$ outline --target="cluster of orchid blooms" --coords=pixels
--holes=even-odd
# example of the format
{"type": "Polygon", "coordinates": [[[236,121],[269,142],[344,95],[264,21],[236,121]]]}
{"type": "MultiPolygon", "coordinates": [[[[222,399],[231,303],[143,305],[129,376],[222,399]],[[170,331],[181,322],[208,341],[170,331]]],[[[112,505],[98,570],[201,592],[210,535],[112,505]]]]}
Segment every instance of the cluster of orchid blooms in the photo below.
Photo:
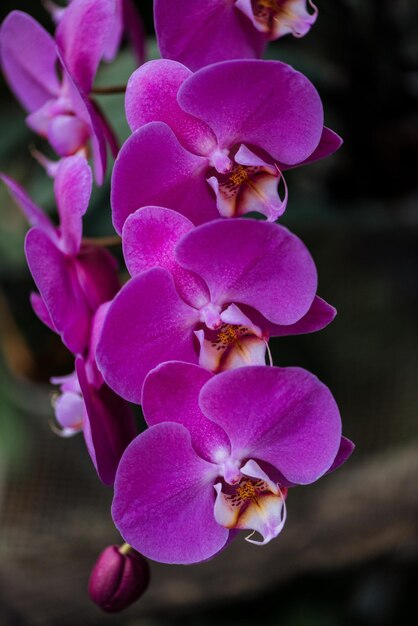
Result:
{"type": "Polygon", "coordinates": [[[90,581],[90,594],[106,611],[120,610],[141,594],[149,579],[145,557],[164,563],[188,564],[207,560],[225,549],[241,528],[251,532],[246,540],[263,546],[278,535],[285,524],[288,488],[311,483],[341,465],[350,455],[354,445],[342,435],[339,411],[329,389],[305,369],[273,367],[268,344],[270,338],[319,331],[333,320],[336,310],[317,295],[317,271],[310,253],[299,238],[275,222],[285,211],[288,197],[284,171],[330,155],[342,144],[338,136],[323,125],[323,108],[318,93],[307,78],[283,62],[259,60],[268,41],[289,33],[304,36],[317,18],[317,8],[307,0],[155,0],[155,26],[162,59],[144,63],[144,32],[132,0],[74,0],[60,6],[45,1],[56,26],[54,38],[27,14],[15,10],[6,17],[0,32],[1,63],[7,82],[28,114],[27,125],[50,143],[58,159],[36,155],[53,181],[59,222],[56,226],[15,181],[1,176],[31,226],[24,243],[27,261],[38,290],[31,298],[34,311],[75,356],[75,370],[69,376],[51,379],[61,390],[55,402],[56,421],[63,437],[82,431],[89,454],[102,482],[114,486],[113,519],[126,544],[120,549],[111,545],[100,557],[90,581]],[[132,134],[119,150],[113,130],[95,100],[94,79],[100,63],[115,58],[124,34],[132,42],[139,64],[126,86],[125,111],[132,134]],[[121,241],[129,280],[120,285],[117,263],[99,239],[82,239],[82,218],[88,208],[93,182],[91,156],[96,185],[103,184],[108,148],[116,159],[111,180],[112,220],[121,241]],[[130,403],[141,404],[147,428],[138,435],[130,403]]]}

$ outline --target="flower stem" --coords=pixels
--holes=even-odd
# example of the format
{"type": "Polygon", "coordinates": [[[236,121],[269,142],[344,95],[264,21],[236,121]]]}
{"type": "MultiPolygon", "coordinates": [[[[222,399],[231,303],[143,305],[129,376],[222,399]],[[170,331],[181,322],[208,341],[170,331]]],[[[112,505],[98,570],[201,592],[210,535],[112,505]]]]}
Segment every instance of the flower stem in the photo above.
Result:
{"type": "Polygon", "coordinates": [[[93,245],[101,247],[113,247],[121,245],[122,241],[119,236],[116,235],[114,236],[94,237],[90,238],[83,238],[83,243],[89,245],[93,245]]]}
{"type": "Polygon", "coordinates": [[[120,545],[119,552],[123,555],[127,555],[132,549],[132,548],[128,543],[124,543],[121,547],[120,545]]]}
{"type": "Polygon", "coordinates": [[[93,88],[91,93],[94,94],[100,95],[117,94],[121,94],[125,93],[126,89],[126,86],[122,85],[118,85],[120,86],[98,86],[93,88]]]}

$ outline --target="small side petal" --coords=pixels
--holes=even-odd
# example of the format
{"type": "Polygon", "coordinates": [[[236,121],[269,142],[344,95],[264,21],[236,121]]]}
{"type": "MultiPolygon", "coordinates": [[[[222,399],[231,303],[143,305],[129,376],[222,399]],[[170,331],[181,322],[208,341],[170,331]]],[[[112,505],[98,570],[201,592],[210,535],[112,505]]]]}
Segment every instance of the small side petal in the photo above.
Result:
{"type": "Polygon", "coordinates": [[[214,466],[197,456],[192,446],[189,432],[183,425],[172,423],[164,423],[153,426],[136,438],[129,446],[122,458],[116,476],[112,514],[115,524],[125,540],[144,556],[163,563],[181,564],[194,563],[209,559],[224,547],[229,537],[229,531],[216,523],[213,513],[214,496],[212,483],[214,466]]]}
{"type": "Polygon", "coordinates": [[[337,454],[330,468],[328,469],[327,474],[333,472],[344,464],[351,456],[355,448],[355,444],[350,440],[342,435],[339,449],[337,454]]]}

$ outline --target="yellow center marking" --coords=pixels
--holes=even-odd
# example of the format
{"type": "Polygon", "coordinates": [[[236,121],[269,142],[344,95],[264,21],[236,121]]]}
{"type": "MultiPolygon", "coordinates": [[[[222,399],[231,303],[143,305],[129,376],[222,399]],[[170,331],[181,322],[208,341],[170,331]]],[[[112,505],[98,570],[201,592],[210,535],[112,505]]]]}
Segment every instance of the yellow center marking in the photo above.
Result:
{"type": "Polygon", "coordinates": [[[248,174],[245,168],[241,165],[239,165],[236,170],[230,175],[230,179],[233,183],[235,185],[240,185],[248,179],[248,174]]]}
{"type": "Polygon", "coordinates": [[[245,483],[237,488],[237,494],[242,500],[246,500],[250,499],[255,498],[256,494],[256,491],[254,485],[251,481],[246,481],[245,483]]]}

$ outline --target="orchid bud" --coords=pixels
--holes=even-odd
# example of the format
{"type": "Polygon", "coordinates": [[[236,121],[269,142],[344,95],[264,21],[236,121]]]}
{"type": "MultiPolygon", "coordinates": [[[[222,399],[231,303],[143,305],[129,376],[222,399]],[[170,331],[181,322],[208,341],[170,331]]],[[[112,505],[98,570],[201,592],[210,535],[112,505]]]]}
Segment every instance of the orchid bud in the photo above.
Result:
{"type": "Polygon", "coordinates": [[[150,574],[148,563],[143,556],[132,549],[127,543],[120,547],[116,545],[109,546],[101,553],[94,566],[90,578],[88,588],[90,597],[104,612],[113,613],[121,611],[137,600],[144,593],[148,586],[150,574]]]}

